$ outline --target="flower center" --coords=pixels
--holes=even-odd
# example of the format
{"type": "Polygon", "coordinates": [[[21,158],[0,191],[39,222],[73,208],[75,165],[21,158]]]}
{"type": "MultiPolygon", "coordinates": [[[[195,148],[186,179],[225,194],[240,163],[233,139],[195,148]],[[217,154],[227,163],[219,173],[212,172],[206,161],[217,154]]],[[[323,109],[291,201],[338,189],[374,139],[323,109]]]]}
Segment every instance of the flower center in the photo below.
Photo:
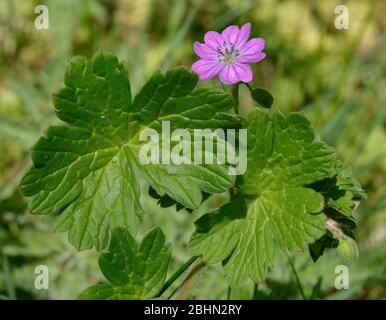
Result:
{"type": "Polygon", "coordinates": [[[235,48],[233,43],[230,43],[229,47],[227,47],[225,41],[222,48],[219,47],[217,48],[218,56],[217,55],[219,62],[221,62],[228,65],[233,63],[236,62],[239,56],[239,50],[235,49],[235,48]]]}

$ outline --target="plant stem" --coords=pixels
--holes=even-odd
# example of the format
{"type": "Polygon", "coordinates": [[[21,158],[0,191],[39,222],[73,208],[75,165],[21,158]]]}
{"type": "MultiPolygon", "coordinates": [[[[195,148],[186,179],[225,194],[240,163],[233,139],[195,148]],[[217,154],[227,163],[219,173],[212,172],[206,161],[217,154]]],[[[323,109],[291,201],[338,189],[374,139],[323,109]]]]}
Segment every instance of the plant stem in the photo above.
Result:
{"type": "Polygon", "coordinates": [[[232,94],[235,101],[235,110],[236,114],[239,114],[239,85],[238,83],[236,84],[232,87],[232,94]]]}
{"type": "Polygon", "coordinates": [[[168,295],[167,300],[170,300],[175,294],[178,290],[180,288],[176,287],[173,291],[172,289],[172,292],[168,295]]]}
{"type": "Polygon", "coordinates": [[[258,298],[258,284],[256,283],[254,283],[254,287],[253,292],[252,300],[257,300],[258,298]]]}
{"type": "MultiPolygon", "coordinates": [[[[239,114],[239,83],[236,84],[232,86],[232,95],[234,99],[235,103],[235,107],[234,107],[236,115],[237,114],[239,114]]],[[[234,187],[232,187],[229,189],[230,199],[232,202],[235,198],[236,200],[237,193],[234,187]]]]}
{"type": "Polygon", "coordinates": [[[251,84],[247,83],[243,82],[243,84],[247,86],[247,87],[250,91],[251,93],[253,90],[253,88],[249,85],[251,84]]]}
{"type": "MultiPolygon", "coordinates": [[[[234,99],[235,103],[234,109],[236,114],[239,114],[239,83],[236,83],[232,88],[232,95],[234,99]]],[[[234,186],[229,189],[230,199],[231,201],[235,200],[237,196],[237,192],[234,186]]]]}
{"type": "Polygon", "coordinates": [[[227,300],[230,300],[231,296],[232,290],[231,286],[228,285],[227,296],[227,300]]]}
{"type": "Polygon", "coordinates": [[[295,277],[296,281],[300,291],[301,297],[302,295],[303,300],[306,300],[306,297],[299,277],[293,262],[289,255],[286,252],[287,257],[293,273],[295,277]]]}
{"type": "Polygon", "coordinates": [[[179,267],[165,283],[159,292],[155,297],[159,297],[173,284],[175,280],[179,278],[180,275],[186,271],[189,267],[198,257],[199,256],[193,256],[187,260],[184,264],[179,267]]]}
{"type": "Polygon", "coordinates": [[[191,290],[192,290],[194,283],[195,277],[200,270],[205,266],[205,264],[202,258],[202,257],[197,258],[194,263],[191,267],[188,273],[178,291],[176,296],[176,300],[184,300],[188,299],[191,290]]]}

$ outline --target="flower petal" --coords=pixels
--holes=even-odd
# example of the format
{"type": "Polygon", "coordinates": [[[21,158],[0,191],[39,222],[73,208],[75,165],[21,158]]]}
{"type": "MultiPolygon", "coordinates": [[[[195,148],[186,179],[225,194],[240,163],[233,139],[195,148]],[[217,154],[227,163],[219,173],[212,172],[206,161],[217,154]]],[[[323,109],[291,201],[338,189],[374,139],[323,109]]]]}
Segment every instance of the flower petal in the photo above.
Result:
{"type": "Polygon", "coordinates": [[[239,31],[240,31],[238,27],[234,25],[227,27],[222,33],[222,35],[228,46],[232,43],[234,46],[236,43],[236,41],[238,37],[239,31]]]}
{"type": "Polygon", "coordinates": [[[197,41],[194,44],[194,51],[200,58],[205,59],[217,59],[218,53],[216,50],[206,44],[203,44],[197,41]]]}
{"type": "Polygon", "coordinates": [[[223,66],[221,62],[220,64],[217,60],[212,60],[200,59],[193,64],[191,68],[194,72],[198,74],[200,80],[206,80],[211,78],[219,74],[223,66]]]}
{"type": "Polygon", "coordinates": [[[239,80],[239,81],[246,82],[246,83],[251,82],[253,77],[251,67],[247,64],[236,62],[238,63],[233,64],[236,73],[237,73],[239,80]]]}
{"type": "Polygon", "coordinates": [[[241,48],[244,51],[263,51],[265,46],[265,40],[262,38],[254,38],[250,40],[241,48]]]}
{"type": "Polygon", "coordinates": [[[264,49],[265,45],[265,40],[261,38],[256,38],[249,40],[245,45],[240,48],[240,55],[238,61],[242,63],[248,63],[257,62],[265,58],[266,54],[261,51],[264,49]]]}
{"type": "Polygon", "coordinates": [[[222,47],[223,45],[224,40],[221,34],[217,32],[213,31],[210,31],[206,33],[204,37],[205,44],[217,51],[217,48],[222,47]]]}
{"type": "Polygon", "coordinates": [[[192,64],[191,69],[192,70],[198,74],[200,74],[204,72],[213,67],[214,63],[214,61],[205,59],[201,59],[197,61],[192,64]]]}
{"type": "Polygon", "coordinates": [[[262,60],[266,57],[266,54],[263,52],[258,52],[253,54],[247,55],[240,55],[238,62],[245,64],[248,63],[256,63],[262,60]]]}
{"type": "Polygon", "coordinates": [[[231,64],[229,65],[225,65],[221,71],[219,75],[220,80],[225,84],[234,84],[240,81],[240,80],[233,65],[231,64]]]}
{"type": "Polygon", "coordinates": [[[237,38],[235,42],[235,47],[238,49],[245,45],[247,42],[251,32],[251,23],[245,23],[241,28],[238,34],[237,38]]]}
{"type": "Polygon", "coordinates": [[[199,77],[199,79],[203,81],[203,80],[207,80],[212,78],[218,75],[221,71],[223,67],[223,65],[221,64],[217,64],[210,69],[204,73],[202,73],[199,77]]]}

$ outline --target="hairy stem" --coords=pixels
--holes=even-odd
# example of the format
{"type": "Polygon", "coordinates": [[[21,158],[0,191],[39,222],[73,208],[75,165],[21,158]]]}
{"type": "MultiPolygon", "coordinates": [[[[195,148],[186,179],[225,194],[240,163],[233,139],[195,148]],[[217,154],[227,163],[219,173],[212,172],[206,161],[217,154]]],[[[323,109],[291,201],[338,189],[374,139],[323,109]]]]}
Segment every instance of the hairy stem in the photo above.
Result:
{"type": "Polygon", "coordinates": [[[200,257],[196,259],[194,263],[191,267],[187,275],[181,285],[178,291],[176,296],[176,300],[184,300],[188,299],[190,293],[193,288],[195,281],[195,279],[197,274],[205,265],[204,261],[203,261],[202,257],[200,257]]]}
{"type": "Polygon", "coordinates": [[[190,258],[173,273],[170,277],[165,283],[159,292],[155,297],[159,297],[178,279],[180,275],[186,271],[198,257],[199,256],[193,256],[190,258]]]}

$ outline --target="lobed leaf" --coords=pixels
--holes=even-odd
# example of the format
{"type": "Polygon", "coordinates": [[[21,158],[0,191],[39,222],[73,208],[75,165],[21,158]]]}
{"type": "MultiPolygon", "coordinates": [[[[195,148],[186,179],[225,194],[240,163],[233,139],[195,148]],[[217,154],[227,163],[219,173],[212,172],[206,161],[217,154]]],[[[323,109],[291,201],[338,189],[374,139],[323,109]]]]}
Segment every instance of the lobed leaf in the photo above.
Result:
{"type": "Polygon", "coordinates": [[[305,245],[314,241],[325,233],[325,215],[321,214],[324,206],[324,199],[322,195],[307,186],[320,180],[333,176],[336,158],[334,150],[316,139],[309,123],[302,115],[294,113],[285,116],[278,112],[273,113],[272,117],[261,111],[255,110],[249,115],[248,136],[248,164],[247,171],[239,185],[241,195],[239,199],[221,208],[216,212],[205,215],[197,221],[197,229],[191,238],[190,247],[194,254],[203,256],[204,260],[211,264],[222,261],[226,277],[231,285],[238,286],[249,278],[255,281],[264,280],[269,267],[273,265],[276,250],[303,250],[305,245]]]}
{"type": "Polygon", "coordinates": [[[138,158],[139,150],[143,142],[139,142],[139,134],[144,127],[160,130],[162,121],[170,121],[172,131],[177,128],[209,128],[238,127],[239,117],[226,112],[233,104],[233,97],[221,90],[195,88],[198,80],[197,75],[182,68],[173,69],[164,74],[156,73],[132,101],[126,65],[111,54],[99,52],[90,60],[84,57],[74,57],[68,63],[63,87],[54,94],[53,100],[57,116],[68,125],[49,127],[45,135],[41,137],[32,150],[33,165],[22,179],[21,188],[25,196],[31,197],[30,208],[34,214],[58,214],[56,226],[59,231],[69,231],[70,242],[80,249],[96,248],[101,249],[107,245],[109,230],[122,225],[136,232],[141,212],[139,180],[144,179],[153,187],[160,196],[167,195],[185,207],[193,209],[198,207],[202,200],[202,192],[215,193],[228,189],[234,183],[223,165],[205,165],[141,164],[138,158]]]}
{"type": "Polygon", "coordinates": [[[122,228],[116,228],[112,230],[112,235],[108,250],[100,255],[99,260],[99,266],[106,279],[111,283],[107,284],[99,284],[85,289],[80,295],[80,299],[105,300],[118,300],[149,299],[156,295],[164,284],[171,254],[171,250],[169,245],[165,245],[165,237],[161,229],[155,228],[147,234],[139,246],[127,230],[122,228]]]}

